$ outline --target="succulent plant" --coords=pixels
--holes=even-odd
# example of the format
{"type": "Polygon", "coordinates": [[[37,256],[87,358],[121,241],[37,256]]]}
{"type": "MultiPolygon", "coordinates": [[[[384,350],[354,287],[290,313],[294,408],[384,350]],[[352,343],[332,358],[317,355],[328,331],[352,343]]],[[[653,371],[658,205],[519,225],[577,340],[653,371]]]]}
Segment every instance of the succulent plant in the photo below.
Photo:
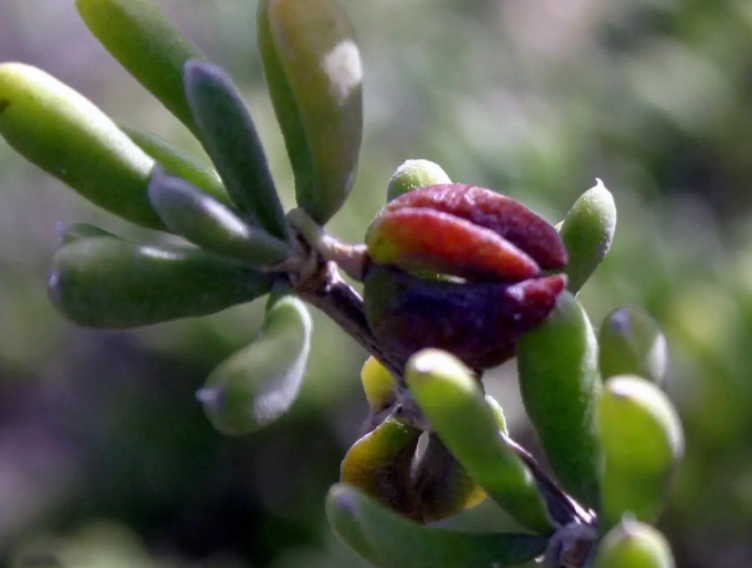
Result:
{"type": "Polygon", "coordinates": [[[43,71],[21,63],[0,62],[0,133],[15,150],[95,204],[140,226],[181,237],[186,243],[166,245],[131,242],[89,224],[64,228],[48,281],[50,300],[62,315],[85,327],[127,328],[204,315],[269,295],[264,321],[254,341],[217,366],[197,395],[212,423],[224,434],[243,435],[280,418],[293,404],[304,376],[313,330],[305,302],[321,309],[370,355],[361,376],[369,408],[364,434],[344,456],[340,480],[327,497],[327,515],[339,537],[373,564],[390,568],[511,566],[542,556],[549,566],[671,566],[669,545],[647,523],[655,522],[683,448],[681,426],[669,400],[656,385],[666,374],[665,340],[650,317],[629,307],[610,314],[598,335],[575,295],[608,253],[617,219],[613,197],[600,181],[574,204],[558,228],[514,199],[489,189],[453,182],[437,163],[408,159],[385,183],[386,204],[371,222],[360,245],[344,243],[326,231],[325,224],[343,205],[355,182],[362,132],[362,64],[351,24],[334,0],[260,0],[258,8],[258,41],[272,101],[294,173],[297,208],[285,213],[250,113],[229,76],[180,35],[148,0],[77,0],[80,15],[102,44],[198,138],[212,162],[208,164],[155,135],[115,123],[88,100],[43,71]],[[501,404],[484,393],[483,373],[516,355],[523,403],[553,472],[547,474],[531,455],[508,436],[501,404]],[[520,534],[472,534],[425,525],[477,505],[487,497],[500,504],[521,526],[520,534]],[[362,284],[363,296],[341,277],[340,270],[362,284]]]}

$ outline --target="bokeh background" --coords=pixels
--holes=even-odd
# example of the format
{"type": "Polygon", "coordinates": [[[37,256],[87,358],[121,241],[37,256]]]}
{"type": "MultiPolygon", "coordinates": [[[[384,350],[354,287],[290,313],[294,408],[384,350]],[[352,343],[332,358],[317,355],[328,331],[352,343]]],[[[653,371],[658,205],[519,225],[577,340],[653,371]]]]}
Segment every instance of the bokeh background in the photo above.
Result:
{"type": "MultiPolygon", "coordinates": [[[[525,202],[555,223],[597,176],[614,192],[620,221],[612,253],[580,295],[596,326],[610,310],[631,302],[646,307],[667,330],[672,356],[669,390],[683,417],[689,449],[661,523],[675,550],[679,566],[725,568],[752,565],[752,94],[752,0],[690,0],[431,0],[343,1],[359,34],[365,69],[366,132],[358,181],[352,198],[330,227],[342,237],[358,241],[384,199],[388,177],[405,158],[426,158],[441,163],[454,180],[495,188],[525,202]]],[[[281,568],[366,566],[335,539],[324,521],[323,501],[328,487],[337,480],[339,461],[355,438],[366,410],[357,374],[366,355],[342,332],[318,313],[312,361],[300,399],[289,415],[265,431],[243,438],[224,438],[212,429],[193,395],[208,373],[225,357],[251,340],[259,324],[260,305],[243,306],[212,316],[127,332],[85,331],[62,320],[46,302],[45,273],[58,243],[56,223],[92,222],[124,235],[159,239],[99,211],[25,162],[0,140],[0,556],[7,566],[281,568]]],[[[84,93],[112,116],[200,151],[184,129],[101,49],[83,25],[71,3],[58,0],[1,0],[0,5],[0,61],[17,60],[38,65],[84,93]]],[[[292,204],[290,171],[265,88],[255,44],[255,0],[157,0],[181,30],[234,76],[245,92],[288,206],[292,204]]],[[[531,441],[517,398],[512,366],[489,381],[509,413],[515,438],[531,441]]],[[[493,506],[483,506],[452,521],[475,531],[510,528],[510,521],[493,506]]]]}

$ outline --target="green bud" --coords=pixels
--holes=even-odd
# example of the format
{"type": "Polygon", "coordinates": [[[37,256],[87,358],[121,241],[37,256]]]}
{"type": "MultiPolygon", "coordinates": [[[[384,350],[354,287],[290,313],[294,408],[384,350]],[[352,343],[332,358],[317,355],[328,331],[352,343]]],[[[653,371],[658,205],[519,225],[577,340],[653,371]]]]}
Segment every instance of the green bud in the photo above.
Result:
{"type": "Polygon", "coordinates": [[[605,462],[605,469],[603,477],[603,505],[601,519],[603,531],[619,523],[625,514],[633,515],[637,520],[650,523],[656,520],[664,502],[670,481],[683,454],[684,444],[681,423],[672,404],[663,391],[648,380],[635,376],[624,375],[611,378],[606,382],[600,400],[600,434],[605,462]]]}
{"type": "Polygon", "coordinates": [[[163,224],[148,202],[147,187],[155,162],[125,135],[110,118],[80,94],[39,69],[19,63],[5,63],[0,65],[0,133],[14,149],[31,162],[68,185],[88,200],[130,221],[148,228],[163,230],[163,224]]]}
{"type": "Polygon", "coordinates": [[[609,251],[616,227],[616,209],[613,197],[601,180],[597,180],[597,185],[585,192],[575,203],[566,216],[559,230],[562,239],[568,252],[569,260],[564,272],[568,275],[568,288],[573,294],[577,293],[590,277],[609,251]]]}
{"type": "Polygon", "coordinates": [[[384,508],[372,498],[346,485],[335,485],[330,491],[326,502],[327,517],[340,538],[349,546],[378,568],[481,568],[514,566],[533,559],[545,551],[548,538],[531,535],[513,534],[488,534],[466,533],[449,529],[424,527],[384,508]]]}
{"type": "Polygon", "coordinates": [[[601,542],[594,566],[598,568],[674,568],[675,564],[670,546],[665,537],[656,529],[648,525],[633,521],[626,521],[609,532],[601,542]]]}
{"type": "Polygon", "coordinates": [[[232,201],[226,191],[218,174],[211,165],[154,133],[144,131],[120,124],[120,128],[145,152],[157,161],[172,174],[182,178],[199,188],[211,196],[227,205],[232,205],[232,201]]]}
{"type": "Polygon", "coordinates": [[[439,165],[427,160],[418,159],[420,160],[407,160],[397,168],[389,183],[387,193],[387,201],[391,201],[399,196],[419,188],[441,184],[448,184],[452,182],[449,177],[439,165]]]}
{"type": "Polygon", "coordinates": [[[252,119],[231,79],[219,67],[198,61],[189,61],[185,68],[185,85],[186,93],[199,133],[199,138],[216,167],[232,199],[249,221],[283,241],[288,239],[288,231],[284,213],[271,175],[263,148],[252,119]]]}
{"type": "Polygon", "coordinates": [[[538,491],[535,479],[527,467],[501,437],[497,416],[486,400],[477,381],[460,361],[448,353],[434,349],[426,349],[415,354],[408,362],[405,373],[408,386],[416,401],[442,440],[468,472],[488,493],[499,504],[522,525],[540,534],[550,534],[553,529],[544,501],[538,491]]]}
{"type": "Polygon", "coordinates": [[[295,177],[297,203],[319,224],[324,225],[342,206],[354,183],[362,136],[362,70],[360,54],[351,25],[345,13],[334,0],[309,0],[304,3],[294,0],[261,0],[258,5],[258,41],[271,98],[283,135],[295,177]]]}
{"type": "Polygon", "coordinates": [[[221,432],[228,435],[242,435],[258,429],[277,419],[288,410],[296,398],[305,372],[310,346],[312,323],[308,310],[300,300],[287,296],[279,300],[268,310],[260,331],[252,343],[232,356],[217,367],[208,378],[205,386],[197,394],[212,424],[221,432]]]}
{"type": "Polygon", "coordinates": [[[604,379],[621,374],[635,374],[652,381],[660,386],[664,384],[668,369],[668,348],[665,336],[657,323],[647,312],[636,306],[629,305],[611,312],[604,320],[599,332],[599,361],[601,374],[604,379]]]}
{"type": "Polygon", "coordinates": [[[556,307],[542,324],[522,336],[517,343],[518,371],[523,402],[550,464],[565,490],[587,507],[599,510],[600,449],[597,420],[597,401],[601,386],[597,362],[597,341],[587,315],[571,293],[566,291],[559,296],[556,307]]]}
{"type": "Polygon", "coordinates": [[[231,209],[180,178],[165,175],[157,170],[150,185],[149,194],[152,204],[168,228],[174,233],[183,237],[207,251],[236,260],[258,265],[268,265],[275,264],[285,259],[288,254],[287,247],[285,243],[271,236],[263,230],[247,224],[231,209]]]}
{"type": "Polygon", "coordinates": [[[207,315],[237,304],[251,301],[269,292],[272,286],[271,278],[246,266],[210,255],[192,247],[169,245],[156,246],[135,244],[118,238],[103,236],[71,241],[55,255],[48,279],[48,290],[53,305],[66,317],[79,325],[101,328],[133,328],[186,317],[207,315]]]}
{"type": "Polygon", "coordinates": [[[182,36],[150,0],[76,0],[77,8],[86,25],[102,44],[120,63],[133,76],[163,104],[173,114],[194,133],[198,133],[185,95],[183,83],[183,67],[188,60],[204,58],[198,49],[182,36]]]}

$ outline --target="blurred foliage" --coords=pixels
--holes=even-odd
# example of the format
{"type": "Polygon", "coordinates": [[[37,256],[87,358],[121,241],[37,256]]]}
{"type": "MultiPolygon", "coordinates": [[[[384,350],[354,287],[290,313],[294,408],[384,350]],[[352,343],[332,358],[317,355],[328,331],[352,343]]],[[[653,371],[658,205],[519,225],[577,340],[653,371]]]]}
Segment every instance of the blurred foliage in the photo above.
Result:
{"type": "MultiPolygon", "coordinates": [[[[383,202],[390,175],[406,158],[426,158],[441,164],[453,180],[499,189],[557,222],[575,199],[600,176],[615,195],[620,222],[611,254],[581,295],[596,320],[614,306],[632,303],[643,306],[665,327],[673,361],[667,386],[684,420],[688,452],[662,524],[682,567],[736,567],[752,564],[752,381],[747,373],[752,364],[752,191],[752,65],[752,1],[709,2],[702,0],[584,0],[359,2],[346,0],[364,55],[366,126],[360,173],[351,199],[330,228],[346,239],[360,240],[370,218],[383,202]]],[[[56,566],[52,554],[65,566],[246,567],[358,566],[363,564],[334,539],[324,521],[325,489],[337,480],[340,459],[357,436],[367,407],[357,378],[364,356],[335,325],[317,316],[311,368],[294,412],[269,429],[242,439],[225,439],[212,430],[193,394],[217,362],[249,341],[259,324],[260,305],[134,332],[95,332],[76,328],[57,317],[45,297],[45,274],[56,243],[56,223],[93,222],[128,236],[137,230],[99,212],[0,144],[0,551],[18,566],[56,566]]],[[[56,0],[4,0],[0,5],[0,58],[38,65],[79,90],[116,118],[198,149],[188,133],[112,60],[84,27],[72,5],[56,0]]],[[[292,204],[292,177],[266,92],[255,42],[255,4],[236,0],[159,0],[174,22],[242,85],[288,207],[292,204]]],[[[528,425],[517,422],[509,372],[502,372],[490,389],[506,407],[512,435],[525,439],[528,425]]],[[[493,507],[485,506],[454,519],[453,524],[486,531],[510,525],[493,507]]]]}

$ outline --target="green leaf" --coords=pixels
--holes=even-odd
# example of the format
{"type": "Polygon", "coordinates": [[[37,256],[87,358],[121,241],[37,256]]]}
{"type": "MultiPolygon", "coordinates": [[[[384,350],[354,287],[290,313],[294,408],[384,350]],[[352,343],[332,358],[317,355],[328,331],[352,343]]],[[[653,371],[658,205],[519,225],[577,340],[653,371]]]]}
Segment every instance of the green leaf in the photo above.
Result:
{"type": "Polygon", "coordinates": [[[192,247],[163,245],[157,246],[135,244],[118,238],[104,236],[74,241],[66,245],[55,255],[48,279],[48,290],[53,305],[66,317],[79,325],[102,328],[133,328],[186,317],[207,315],[237,304],[251,301],[269,292],[272,286],[271,278],[246,266],[210,255],[192,247]]]}
{"type": "Polygon", "coordinates": [[[419,159],[420,160],[407,160],[397,168],[389,183],[387,193],[387,201],[391,201],[404,194],[419,188],[434,185],[451,183],[450,178],[439,165],[431,161],[419,159]]]}
{"type": "Polygon", "coordinates": [[[378,427],[359,439],[348,451],[341,465],[340,480],[361,490],[391,509],[403,515],[421,521],[422,517],[418,507],[411,477],[411,468],[421,431],[399,419],[388,416],[378,427]]]}
{"type": "Polygon", "coordinates": [[[284,241],[288,239],[288,230],[283,210],[269,169],[264,151],[252,119],[245,106],[239,93],[229,77],[219,68],[213,65],[197,61],[190,61],[185,66],[185,90],[200,134],[199,138],[216,167],[232,199],[244,215],[254,224],[266,230],[272,235],[284,241]]]}
{"type": "Polygon", "coordinates": [[[197,48],[181,35],[150,0],[75,0],[80,14],[87,26],[108,51],[119,61],[121,65],[161,102],[173,114],[194,133],[198,132],[184,92],[183,73],[185,62],[192,59],[204,59],[203,55],[197,48]]]}
{"type": "Polygon", "coordinates": [[[271,236],[263,230],[247,224],[230,208],[180,178],[165,175],[157,170],[150,185],[149,194],[152,204],[168,228],[174,233],[183,237],[207,251],[236,260],[257,265],[270,265],[278,263],[287,257],[288,251],[285,243],[271,236]]]}
{"type": "Polygon", "coordinates": [[[520,524],[540,534],[550,534],[554,529],[532,473],[502,438],[496,413],[487,402],[477,381],[460,361],[448,353],[433,348],[417,352],[408,362],[405,373],[408,386],[416,401],[441,439],[478,483],[520,524]]]}
{"type": "Polygon", "coordinates": [[[517,345],[518,371],[523,402],[550,464],[565,490],[587,507],[599,510],[599,482],[601,470],[601,458],[597,419],[597,408],[601,382],[598,370],[597,341],[591,325],[585,312],[571,293],[565,291],[559,296],[556,307],[542,324],[520,338],[517,345]]]}
{"type": "Polygon", "coordinates": [[[313,323],[304,304],[296,298],[288,296],[278,301],[268,310],[261,329],[252,343],[229,358],[216,368],[208,378],[206,384],[197,394],[211,422],[220,432],[230,435],[240,435],[252,432],[277,419],[288,410],[296,398],[305,372],[313,323]]]}
{"type": "Polygon", "coordinates": [[[73,242],[90,238],[105,237],[109,237],[120,238],[115,235],[105,230],[90,224],[79,223],[68,226],[63,226],[58,223],[58,231],[61,240],[61,244],[65,245],[73,242]]]}
{"type": "Polygon", "coordinates": [[[486,492],[478,485],[465,468],[449,450],[436,433],[431,432],[428,436],[427,446],[414,468],[414,484],[423,522],[433,522],[454,516],[483,502],[487,496],[486,492]]]}
{"type": "Polygon", "coordinates": [[[648,380],[635,376],[624,375],[611,378],[606,382],[600,398],[600,433],[605,463],[602,486],[603,496],[603,508],[600,521],[603,533],[618,523],[626,513],[641,521],[651,523],[657,520],[667,494],[669,484],[683,455],[684,443],[681,423],[672,403],[661,389],[648,380]]]}
{"type": "Polygon", "coordinates": [[[597,179],[597,184],[578,199],[567,214],[559,230],[561,236],[569,255],[569,261],[564,271],[568,276],[568,288],[573,294],[577,293],[590,277],[609,251],[616,227],[617,214],[613,197],[601,181],[597,179]]]}
{"type": "Polygon", "coordinates": [[[629,305],[613,311],[607,315],[599,331],[599,362],[601,374],[604,379],[621,374],[635,374],[652,381],[660,386],[664,384],[668,369],[668,347],[666,339],[659,325],[647,312],[636,306],[629,305]]]}
{"type": "Polygon", "coordinates": [[[663,535],[656,529],[648,525],[634,521],[626,521],[610,531],[602,541],[594,564],[595,568],[674,568],[675,564],[669,543],[663,535]]]}
{"type": "Polygon", "coordinates": [[[339,210],[354,184],[362,136],[363,119],[361,86],[362,72],[360,54],[351,25],[345,13],[334,0],[310,0],[303,3],[296,0],[260,0],[258,7],[258,41],[275,113],[280,124],[295,177],[297,202],[314,220],[323,225],[339,210]]]}
{"type": "Polygon", "coordinates": [[[211,196],[227,205],[232,205],[232,201],[226,191],[218,174],[211,165],[173,144],[169,141],[156,134],[120,124],[120,128],[143,150],[167,169],[170,173],[182,178],[201,189],[211,196]]]}
{"type": "Polygon", "coordinates": [[[39,69],[19,63],[5,63],[0,65],[0,133],[14,149],[31,162],[68,185],[81,195],[95,204],[141,226],[162,230],[163,224],[152,208],[147,195],[147,188],[155,162],[125,135],[110,118],[80,94],[39,69]]]}
{"type": "Polygon", "coordinates": [[[424,527],[384,508],[371,498],[346,485],[335,485],[329,492],[326,505],[328,519],[341,539],[370,562],[381,568],[501,568],[518,565],[531,560],[545,551],[547,539],[539,536],[516,534],[482,534],[466,533],[449,529],[424,527]]]}

